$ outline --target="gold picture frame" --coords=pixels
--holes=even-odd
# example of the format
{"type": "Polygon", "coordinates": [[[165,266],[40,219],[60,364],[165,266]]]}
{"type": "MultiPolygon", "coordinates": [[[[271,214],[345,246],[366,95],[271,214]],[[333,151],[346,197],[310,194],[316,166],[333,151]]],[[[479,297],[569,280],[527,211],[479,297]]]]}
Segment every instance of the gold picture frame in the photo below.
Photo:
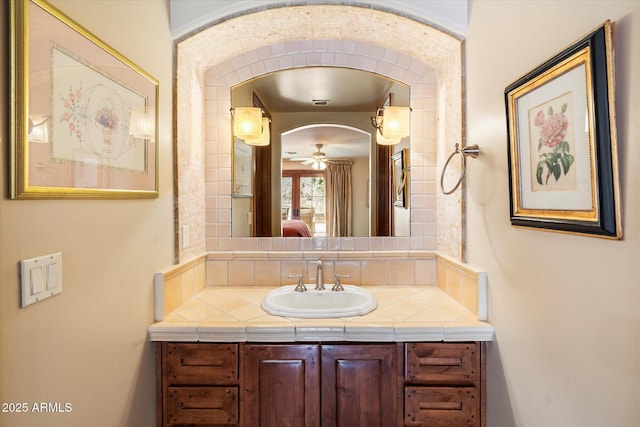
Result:
{"type": "Polygon", "coordinates": [[[622,237],[618,176],[616,127],[614,106],[612,25],[608,20],[602,26],[507,87],[505,93],[508,126],[511,223],[515,226],[617,239],[622,237]]]}
{"type": "Polygon", "coordinates": [[[11,40],[11,198],[19,199],[66,198],[153,198],[158,197],[158,145],[156,141],[157,130],[159,82],[80,25],[44,0],[16,0],[10,2],[11,40]]]}

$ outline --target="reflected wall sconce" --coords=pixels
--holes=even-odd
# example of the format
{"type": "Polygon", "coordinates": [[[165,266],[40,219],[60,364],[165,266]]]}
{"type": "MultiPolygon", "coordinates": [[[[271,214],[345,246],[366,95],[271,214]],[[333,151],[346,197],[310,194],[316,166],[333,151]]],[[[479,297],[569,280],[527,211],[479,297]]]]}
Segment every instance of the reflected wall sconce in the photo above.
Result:
{"type": "Polygon", "coordinates": [[[48,120],[48,116],[41,114],[33,114],[29,115],[28,124],[28,141],[36,143],[49,143],[48,120]]]}
{"type": "Polygon", "coordinates": [[[259,138],[245,138],[244,141],[247,145],[256,146],[268,146],[270,142],[270,119],[267,117],[262,117],[261,122],[261,132],[259,138]]]}
{"type": "Polygon", "coordinates": [[[155,109],[149,108],[135,108],[131,110],[129,120],[129,135],[130,135],[137,139],[144,139],[155,140],[155,116],[154,118],[155,109]]]}
{"type": "Polygon", "coordinates": [[[411,107],[388,106],[378,108],[375,117],[371,118],[372,125],[377,129],[376,138],[377,143],[381,145],[394,145],[400,142],[401,139],[410,135],[410,121],[411,107]]]}
{"type": "Polygon", "coordinates": [[[269,127],[270,119],[262,115],[262,109],[255,107],[237,107],[231,109],[233,120],[233,130],[234,136],[244,141],[247,145],[258,146],[267,146],[270,142],[270,132],[269,127]]]}

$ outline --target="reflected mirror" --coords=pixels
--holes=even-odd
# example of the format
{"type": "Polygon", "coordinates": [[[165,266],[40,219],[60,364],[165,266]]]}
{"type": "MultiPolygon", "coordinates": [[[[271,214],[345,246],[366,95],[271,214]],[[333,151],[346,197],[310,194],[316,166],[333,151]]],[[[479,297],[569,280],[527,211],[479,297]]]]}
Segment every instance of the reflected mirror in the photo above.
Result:
{"type": "Polygon", "coordinates": [[[233,142],[233,175],[252,179],[251,192],[234,193],[232,200],[232,237],[269,236],[343,237],[390,236],[409,236],[409,208],[393,205],[391,161],[392,155],[409,147],[409,136],[393,146],[376,144],[376,128],[371,124],[377,109],[385,105],[409,106],[409,86],[367,71],[334,67],[307,67],[270,73],[235,86],[231,90],[232,108],[254,106],[263,109],[263,115],[271,118],[269,146],[248,146],[236,137],[233,142]],[[249,178],[247,174],[247,158],[251,161],[249,178]]]}

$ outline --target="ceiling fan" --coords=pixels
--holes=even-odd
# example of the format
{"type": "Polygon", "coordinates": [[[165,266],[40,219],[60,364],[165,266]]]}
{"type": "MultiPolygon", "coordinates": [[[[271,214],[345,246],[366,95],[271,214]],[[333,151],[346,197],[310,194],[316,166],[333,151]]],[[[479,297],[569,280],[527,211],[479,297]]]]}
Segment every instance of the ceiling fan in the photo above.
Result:
{"type": "Polygon", "coordinates": [[[319,170],[324,170],[327,164],[333,163],[330,159],[326,158],[326,154],[321,151],[323,144],[316,144],[317,151],[313,153],[311,157],[307,158],[292,158],[291,161],[302,161],[302,165],[311,165],[314,169],[319,170]]]}

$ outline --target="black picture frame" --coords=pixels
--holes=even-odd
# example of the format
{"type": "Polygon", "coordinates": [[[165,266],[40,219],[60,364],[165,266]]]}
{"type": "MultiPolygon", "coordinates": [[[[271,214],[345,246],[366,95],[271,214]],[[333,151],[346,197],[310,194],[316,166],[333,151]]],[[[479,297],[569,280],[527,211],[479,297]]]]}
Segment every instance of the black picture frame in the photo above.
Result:
{"type": "Polygon", "coordinates": [[[510,218],[513,226],[615,239],[622,239],[617,156],[617,144],[615,116],[612,23],[608,21],[576,43],[551,58],[507,87],[504,92],[507,118],[509,181],[510,196],[510,218]]]}

